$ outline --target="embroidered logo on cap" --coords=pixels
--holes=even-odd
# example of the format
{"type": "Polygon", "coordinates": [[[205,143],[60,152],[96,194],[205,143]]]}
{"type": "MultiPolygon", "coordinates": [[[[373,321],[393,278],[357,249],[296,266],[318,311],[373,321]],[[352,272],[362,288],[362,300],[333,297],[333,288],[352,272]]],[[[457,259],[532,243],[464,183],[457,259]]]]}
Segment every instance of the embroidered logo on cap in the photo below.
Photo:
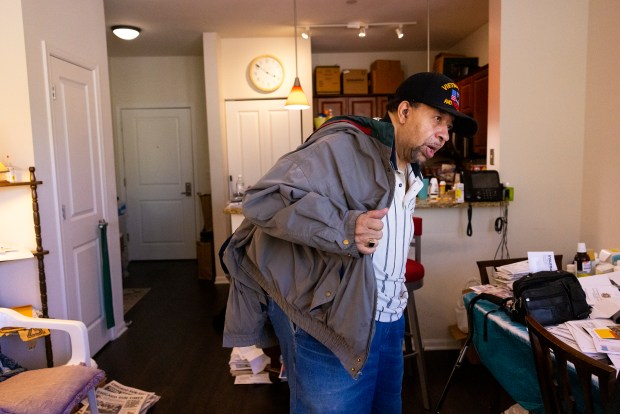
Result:
{"type": "Polygon", "coordinates": [[[451,100],[452,102],[453,107],[458,111],[460,106],[459,101],[459,92],[456,90],[452,90],[451,100]]]}

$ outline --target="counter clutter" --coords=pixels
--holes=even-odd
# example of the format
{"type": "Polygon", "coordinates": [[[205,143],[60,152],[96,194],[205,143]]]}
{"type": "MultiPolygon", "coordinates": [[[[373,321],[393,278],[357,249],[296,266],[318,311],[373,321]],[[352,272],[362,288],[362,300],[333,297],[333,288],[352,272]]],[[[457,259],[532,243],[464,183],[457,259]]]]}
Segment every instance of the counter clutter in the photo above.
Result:
{"type": "MultiPolygon", "coordinates": [[[[475,202],[457,203],[452,200],[446,199],[436,202],[432,202],[427,199],[418,199],[416,202],[416,209],[429,209],[427,208],[441,209],[466,208],[470,205],[477,207],[495,207],[503,205],[506,201],[498,202],[475,202]]],[[[224,208],[223,212],[226,214],[243,214],[242,203],[238,202],[231,202],[224,208]]]]}

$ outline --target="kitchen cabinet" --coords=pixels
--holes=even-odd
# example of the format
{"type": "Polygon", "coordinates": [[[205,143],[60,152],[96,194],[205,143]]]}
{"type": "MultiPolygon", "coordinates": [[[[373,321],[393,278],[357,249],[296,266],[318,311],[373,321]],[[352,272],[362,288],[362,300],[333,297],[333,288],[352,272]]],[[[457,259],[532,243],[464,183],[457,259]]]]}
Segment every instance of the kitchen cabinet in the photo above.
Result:
{"type": "MultiPolygon", "coordinates": [[[[42,316],[45,318],[49,318],[48,311],[47,288],[44,261],[44,256],[50,252],[42,248],[42,243],[39,208],[37,187],[43,183],[36,179],[34,166],[29,168],[30,176],[30,180],[23,182],[0,182],[0,189],[16,187],[30,187],[32,200],[33,222],[36,246],[36,249],[33,254],[37,261],[38,269],[40,297],[41,298],[42,316]]],[[[47,364],[49,368],[53,366],[53,358],[51,340],[48,334],[44,339],[45,343],[47,364]]]]}
{"type": "Polygon", "coordinates": [[[343,96],[340,95],[336,96],[323,96],[315,97],[313,104],[315,118],[320,113],[329,113],[330,109],[333,116],[346,115],[356,115],[370,117],[383,117],[388,99],[388,95],[351,95],[343,96]]]}
{"type": "Polygon", "coordinates": [[[473,137],[472,149],[474,154],[486,156],[487,142],[488,106],[488,66],[485,66],[472,75],[459,81],[458,83],[461,94],[461,106],[460,110],[464,113],[474,118],[478,123],[478,131],[473,137]]]}

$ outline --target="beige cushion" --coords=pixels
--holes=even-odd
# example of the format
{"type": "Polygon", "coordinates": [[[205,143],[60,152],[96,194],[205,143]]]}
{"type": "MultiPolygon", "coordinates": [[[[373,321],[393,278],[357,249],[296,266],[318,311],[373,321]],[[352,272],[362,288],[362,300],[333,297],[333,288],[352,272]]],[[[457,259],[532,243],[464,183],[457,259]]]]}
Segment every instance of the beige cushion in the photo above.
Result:
{"type": "Polygon", "coordinates": [[[97,386],[105,376],[104,372],[98,369],[84,366],[60,366],[58,367],[26,371],[8,379],[0,383],[0,414],[23,414],[69,414],[78,403],[85,398],[88,390],[97,386]]]}

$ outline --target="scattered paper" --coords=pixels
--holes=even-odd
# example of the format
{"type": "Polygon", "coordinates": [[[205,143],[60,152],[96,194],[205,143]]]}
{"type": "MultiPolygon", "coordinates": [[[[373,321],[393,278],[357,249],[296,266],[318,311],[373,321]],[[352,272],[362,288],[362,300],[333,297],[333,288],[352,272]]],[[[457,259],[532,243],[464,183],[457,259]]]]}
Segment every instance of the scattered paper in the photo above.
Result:
{"type": "MultiPolygon", "coordinates": [[[[579,281],[586,294],[586,300],[588,304],[596,306],[596,304],[602,300],[616,297],[620,298],[620,292],[617,287],[613,285],[608,275],[611,274],[604,274],[600,275],[595,275],[582,277],[578,278],[579,281]]],[[[618,307],[616,311],[620,310],[618,307]]],[[[610,315],[605,317],[612,316],[610,315]]]]}
{"type": "Polygon", "coordinates": [[[528,260],[529,270],[532,274],[540,271],[553,271],[558,270],[557,266],[553,252],[528,252],[528,260]]]}
{"type": "Polygon", "coordinates": [[[234,384],[238,385],[239,384],[270,384],[272,383],[267,372],[263,372],[255,375],[243,375],[235,376],[234,384]]]}
{"type": "Polygon", "coordinates": [[[28,249],[4,245],[0,245],[0,262],[3,261],[19,260],[22,259],[32,258],[33,256],[32,252],[28,249]]]}
{"type": "MultiPolygon", "coordinates": [[[[131,414],[139,413],[144,414],[161,398],[153,392],[147,392],[134,388],[123,385],[115,381],[111,381],[104,386],[96,389],[97,406],[100,413],[131,414]]],[[[91,413],[89,406],[88,399],[82,401],[83,407],[75,414],[84,414],[91,413]]]]}

